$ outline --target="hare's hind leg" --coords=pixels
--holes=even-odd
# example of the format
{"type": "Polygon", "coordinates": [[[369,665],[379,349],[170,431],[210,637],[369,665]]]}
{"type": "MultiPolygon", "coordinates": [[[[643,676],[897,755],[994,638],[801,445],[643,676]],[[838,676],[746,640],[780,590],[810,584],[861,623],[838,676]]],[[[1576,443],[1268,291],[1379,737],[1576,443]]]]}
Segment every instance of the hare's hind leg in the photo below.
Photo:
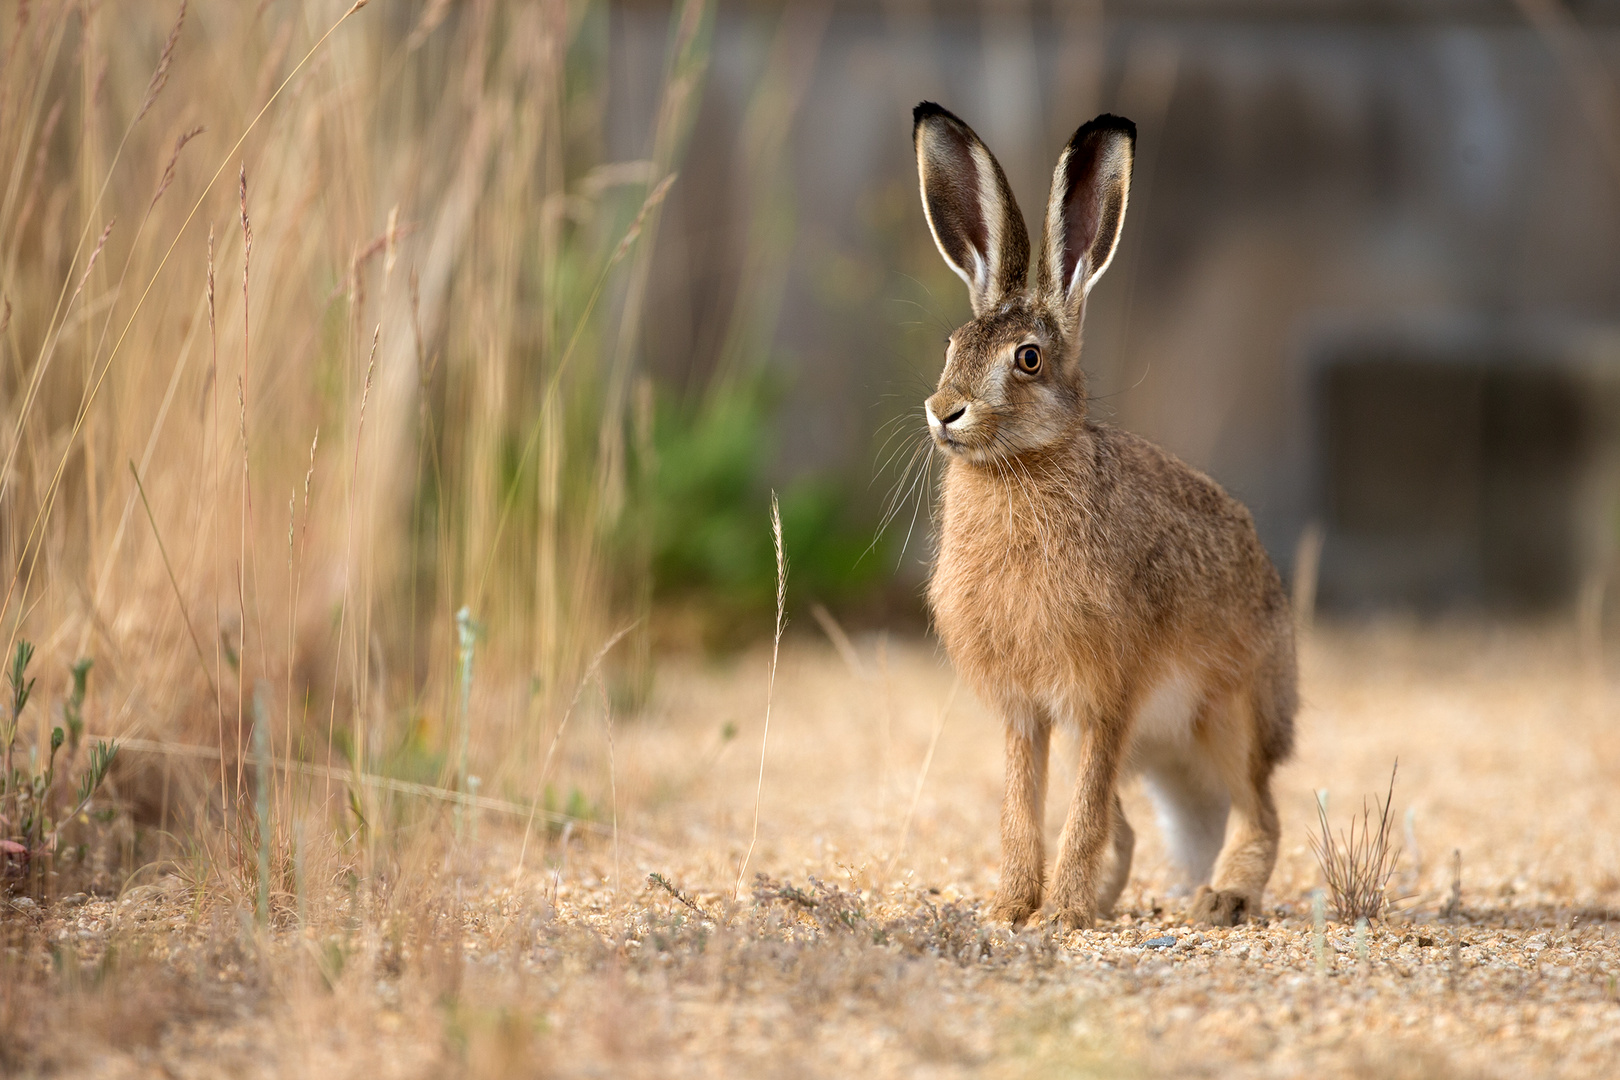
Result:
{"type": "Polygon", "coordinates": [[[1195,919],[1220,925],[1234,925],[1261,913],[1261,899],[1277,858],[1280,825],[1269,782],[1276,763],[1257,722],[1264,715],[1247,692],[1234,697],[1222,719],[1202,734],[1212,760],[1229,789],[1234,826],[1215,864],[1212,883],[1196,892],[1191,911],[1195,919]]]}
{"type": "Polygon", "coordinates": [[[1112,824],[1112,861],[1100,886],[1097,899],[1097,915],[1104,916],[1111,914],[1128,880],[1134,853],[1135,833],[1125,816],[1121,801],[1116,793],[1114,802],[1112,824]]]}
{"type": "Polygon", "coordinates": [[[1002,858],[1000,883],[989,915],[993,920],[1019,926],[1041,908],[1045,879],[1044,810],[1050,740],[1050,723],[1044,715],[1029,715],[1008,722],[1006,740],[1006,779],[1001,821],[1002,858]]]}

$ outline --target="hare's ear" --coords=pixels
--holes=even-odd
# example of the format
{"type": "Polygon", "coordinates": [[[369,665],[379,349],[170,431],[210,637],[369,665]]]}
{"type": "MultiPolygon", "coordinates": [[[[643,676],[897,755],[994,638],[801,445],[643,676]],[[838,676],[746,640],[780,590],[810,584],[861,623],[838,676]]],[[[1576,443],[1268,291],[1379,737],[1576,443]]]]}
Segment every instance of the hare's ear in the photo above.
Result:
{"type": "Polygon", "coordinates": [[[956,116],[932,102],[925,102],[914,108],[914,139],[923,205],[930,228],[943,258],[968,284],[974,314],[983,315],[1026,287],[1030,247],[1027,229],[1000,165],[975,133],[956,116]]]}
{"type": "Polygon", "coordinates": [[[1048,305],[1077,319],[1083,299],[1107,267],[1117,247],[1128,200],[1136,132],[1133,122],[1113,115],[1102,115],[1079,128],[1062,152],[1055,170],[1046,217],[1043,250],[1038,270],[1038,293],[1048,305]]]}

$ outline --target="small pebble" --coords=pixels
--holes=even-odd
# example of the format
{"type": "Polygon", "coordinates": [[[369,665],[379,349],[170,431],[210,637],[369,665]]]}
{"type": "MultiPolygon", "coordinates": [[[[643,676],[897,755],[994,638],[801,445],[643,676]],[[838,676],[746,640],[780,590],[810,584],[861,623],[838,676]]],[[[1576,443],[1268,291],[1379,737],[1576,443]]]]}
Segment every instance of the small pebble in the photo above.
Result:
{"type": "Polygon", "coordinates": [[[1177,940],[1175,936],[1171,935],[1165,935],[1147,940],[1142,947],[1149,949],[1166,949],[1174,946],[1177,940]]]}

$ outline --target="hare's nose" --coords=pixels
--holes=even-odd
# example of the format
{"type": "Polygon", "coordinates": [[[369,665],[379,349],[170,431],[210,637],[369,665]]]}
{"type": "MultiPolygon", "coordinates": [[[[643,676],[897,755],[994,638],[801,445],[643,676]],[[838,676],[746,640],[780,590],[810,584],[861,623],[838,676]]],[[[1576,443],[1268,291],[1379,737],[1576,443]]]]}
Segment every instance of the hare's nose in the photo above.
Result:
{"type": "Polygon", "coordinates": [[[942,390],[929,398],[924,404],[930,427],[937,436],[943,437],[957,421],[961,421],[967,416],[971,403],[963,396],[956,393],[942,390]]]}

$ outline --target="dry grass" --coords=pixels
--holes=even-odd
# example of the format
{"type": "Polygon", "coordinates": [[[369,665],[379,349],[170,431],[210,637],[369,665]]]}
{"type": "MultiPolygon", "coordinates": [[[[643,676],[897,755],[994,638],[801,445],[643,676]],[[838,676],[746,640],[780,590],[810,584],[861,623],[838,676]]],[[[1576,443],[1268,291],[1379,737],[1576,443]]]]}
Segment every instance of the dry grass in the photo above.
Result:
{"type": "MultiPolygon", "coordinates": [[[[123,894],[4,910],[7,967],[0,991],[8,1069],[27,1076],[61,1068],[85,1075],[418,1075],[1599,1076],[1620,1063],[1620,827],[1610,789],[1620,682],[1585,683],[1575,635],[1562,629],[1416,629],[1392,626],[1317,630],[1305,656],[1307,701],[1299,759],[1280,776],[1285,840],[1264,923],[1226,931],[1187,927],[1143,793],[1129,788],[1126,809],[1141,825],[1137,869],[1115,922],[1066,936],[1043,926],[1014,935],[978,917],[995,884],[999,737],[990,716],[964,696],[951,705],[906,837],[905,820],[953,681],[928,643],[857,638],[858,673],[832,649],[790,634],[781,657],[752,888],[731,899],[736,866],[749,843],[759,760],[746,749],[762,728],[769,651],[725,663],[666,657],[646,712],[614,730],[621,856],[610,833],[552,831],[518,874],[521,821],[484,814],[477,843],[457,844],[448,812],[377,839],[368,868],[357,852],[311,844],[300,890],[273,893],[271,929],[254,926],[252,891],[205,861],[157,867],[123,894]],[[1326,972],[1317,974],[1309,900],[1320,879],[1307,843],[1316,787],[1364,788],[1398,752],[1417,845],[1401,861],[1402,900],[1364,935],[1329,925],[1326,972]],[[1452,917],[1453,847],[1464,851],[1460,906],[1452,917]]],[[[561,749],[600,800],[609,788],[604,705],[586,703],[561,749]]]]}
{"type": "Polygon", "coordinates": [[[640,295],[705,68],[709,4],[698,0],[675,11],[660,106],[643,160],[603,161],[607,10],[593,3],[431,5],[416,12],[326,1],[110,6],[57,2],[0,4],[6,54],[0,78],[0,440],[0,646],[37,642],[38,702],[22,719],[17,754],[41,754],[80,657],[94,657],[88,733],[183,747],[173,755],[120,757],[109,788],[123,834],[99,869],[58,860],[40,889],[71,892],[184,850],[194,831],[252,879],[265,849],[291,867],[295,826],[352,839],[368,862],[382,826],[405,813],[378,785],[461,806],[476,792],[490,804],[527,811],[555,784],[553,817],[578,785],[565,768],[535,784],[539,763],[610,629],[636,620],[642,589],[618,575],[610,545],[626,489],[640,295]],[[462,679],[462,628],[476,625],[477,684],[462,679]],[[253,758],[278,761],[259,785],[253,758]],[[274,787],[266,821],[256,800],[274,787]]]}
{"type": "Polygon", "coordinates": [[[1347,923],[1381,918],[1388,900],[1387,889],[1402,851],[1394,841],[1393,793],[1398,765],[1392,769],[1388,793],[1381,799],[1376,799],[1377,815],[1364,800],[1359,825],[1353,818],[1348,829],[1334,836],[1329,820],[1326,791],[1318,796],[1318,831],[1312,834],[1311,843],[1338,920],[1347,923]]]}

